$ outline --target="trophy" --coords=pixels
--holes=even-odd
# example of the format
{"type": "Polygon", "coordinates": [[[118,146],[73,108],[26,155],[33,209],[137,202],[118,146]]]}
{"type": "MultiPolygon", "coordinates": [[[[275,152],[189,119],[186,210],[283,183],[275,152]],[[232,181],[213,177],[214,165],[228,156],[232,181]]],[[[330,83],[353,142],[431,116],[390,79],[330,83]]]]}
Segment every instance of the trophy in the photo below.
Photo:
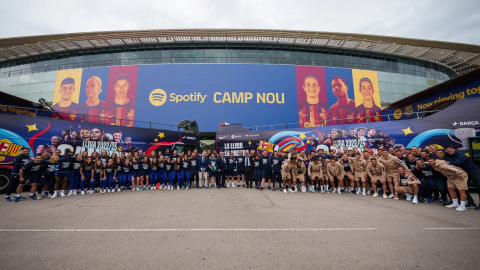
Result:
{"type": "Polygon", "coordinates": [[[449,138],[453,141],[462,145],[462,147],[458,149],[459,151],[464,152],[468,151],[468,138],[471,137],[476,137],[476,133],[475,129],[471,128],[462,128],[458,129],[453,129],[454,136],[461,140],[459,141],[458,141],[452,138],[450,133],[452,132],[447,130],[447,134],[449,138]]]}

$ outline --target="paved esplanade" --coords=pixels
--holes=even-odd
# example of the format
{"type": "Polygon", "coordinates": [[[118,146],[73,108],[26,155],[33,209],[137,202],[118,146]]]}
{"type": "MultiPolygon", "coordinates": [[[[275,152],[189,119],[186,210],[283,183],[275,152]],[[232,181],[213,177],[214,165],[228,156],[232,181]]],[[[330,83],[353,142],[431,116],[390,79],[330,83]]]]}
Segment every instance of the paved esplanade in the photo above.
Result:
{"type": "Polygon", "coordinates": [[[311,193],[284,194],[280,192],[248,190],[241,188],[171,191],[164,190],[76,196],[55,199],[45,198],[39,201],[2,202],[0,207],[1,269],[239,269],[479,269],[480,211],[470,210],[464,213],[442,207],[440,203],[413,205],[409,202],[347,194],[342,195],[311,193]]]}

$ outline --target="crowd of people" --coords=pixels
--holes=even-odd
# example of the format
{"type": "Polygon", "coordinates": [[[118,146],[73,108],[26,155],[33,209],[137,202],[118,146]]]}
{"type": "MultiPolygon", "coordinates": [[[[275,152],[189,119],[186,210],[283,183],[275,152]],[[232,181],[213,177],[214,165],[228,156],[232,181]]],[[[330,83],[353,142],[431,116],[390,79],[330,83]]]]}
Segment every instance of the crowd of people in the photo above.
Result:
{"type": "Polygon", "coordinates": [[[52,198],[98,193],[102,194],[126,191],[189,189],[212,188],[218,189],[239,187],[262,190],[279,190],[285,193],[306,192],[334,193],[338,194],[349,193],[357,195],[399,199],[404,197],[413,203],[438,201],[448,208],[453,208],[458,211],[466,211],[468,206],[478,208],[468,190],[467,183],[470,179],[478,190],[480,186],[480,172],[478,167],[467,157],[452,146],[446,146],[444,150],[431,147],[406,149],[402,146],[387,148],[380,146],[375,152],[366,146],[362,149],[357,149],[325,152],[321,150],[283,153],[275,150],[270,156],[266,150],[260,155],[254,151],[239,151],[235,157],[232,152],[227,158],[224,152],[204,151],[200,154],[197,150],[177,153],[168,149],[163,153],[152,151],[148,157],[146,153],[133,152],[108,155],[107,151],[77,154],[70,153],[62,156],[59,149],[52,155],[47,151],[35,155],[34,160],[30,156],[30,149],[24,148],[14,160],[12,174],[5,201],[12,201],[11,194],[15,192],[13,201],[17,202],[25,198],[21,196],[24,186],[31,184],[29,200],[41,199],[45,196],[52,198]]]}

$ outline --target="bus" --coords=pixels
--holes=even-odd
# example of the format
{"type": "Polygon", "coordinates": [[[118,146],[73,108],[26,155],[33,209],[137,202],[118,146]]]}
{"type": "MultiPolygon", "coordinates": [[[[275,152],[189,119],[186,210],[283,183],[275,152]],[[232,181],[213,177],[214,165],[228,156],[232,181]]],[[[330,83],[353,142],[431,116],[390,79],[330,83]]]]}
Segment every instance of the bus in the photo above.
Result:
{"type": "Polygon", "coordinates": [[[394,147],[401,147],[410,148],[414,146],[422,148],[433,145],[440,149],[447,145],[452,145],[469,157],[469,138],[477,138],[480,134],[480,98],[471,98],[471,99],[457,100],[450,106],[438,112],[419,115],[417,119],[389,121],[344,125],[332,125],[303,128],[283,129],[258,131],[253,128],[245,128],[240,124],[222,124],[218,127],[216,137],[216,150],[237,155],[239,151],[254,151],[261,154],[265,151],[270,155],[273,151],[288,152],[293,149],[300,151],[305,150],[309,151],[322,149],[327,152],[334,151],[342,151],[346,147],[349,151],[355,147],[362,151],[365,146],[375,151],[381,146],[387,148],[394,147]]]}
{"type": "Polygon", "coordinates": [[[47,150],[52,156],[56,150],[61,150],[62,156],[71,153],[80,154],[86,151],[90,154],[95,151],[99,153],[105,149],[110,156],[113,152],[118,155],[122,152],[137,152],[141,154],[145,151],[149,156],[152,151],[163,151],[168,148],[179,152],[183,150],[192,150],[197,148],[199,144],[199,133],[186,130],[173,131],[171,130],[151,129],[97,124],[27,116],[22,115],[0,114],[0,193],[5,193],[9,182],[13,159],[18,156],[21,148],[29,148],[32,160],[36,154],[41,154],[47,150]]]}

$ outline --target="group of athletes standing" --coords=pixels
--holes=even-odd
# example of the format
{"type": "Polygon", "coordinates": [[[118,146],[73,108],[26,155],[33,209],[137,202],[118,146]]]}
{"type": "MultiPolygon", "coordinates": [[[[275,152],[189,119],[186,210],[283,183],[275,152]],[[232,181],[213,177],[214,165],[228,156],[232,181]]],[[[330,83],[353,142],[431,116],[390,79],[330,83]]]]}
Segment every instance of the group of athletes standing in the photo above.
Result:
{"type": "Polygon", "coordinates": [[[235,177],[238,187],[250,188],[274,190],[293,193],[298,191],[342,194],[348,192],[358,195],[398,199],[403,195],[412,203],[440,201],[448,208],[454,208],[458,211],[466,211],[467,206],[477,206],[468,192],[467,182],[470,178],[478,190],[480,183],[480,170],[464,154],[457,152],[453,146],[446,146],[445,149],[406,149],[402,147],[386,149],[380,148],[375,152],[367,147],[361,150],[357,149],[326,153],[322,150],[297,153],[294,149],[289,153],[274,152],[270,155],[265,151],[260,155],[253,151],[239,151],[235,157],[232,152],[228,158],[223,152],[207,151],[199,154],[197,150],[178,153],[175,149],[171,154],[168,148],[165,153],[152,151],[148,157],[146,153],[133,152],[108,155],[106,151],[69,155],[63,156],[58,149],[52,156],[46,151],[32,159],[28,148],[21,149],[21,154],[14,159],[12,175],[7,191],[6,201],[11,201],[11,194],[15,192],[13,201],[17,202],[25,198],[20,195],[26,183],[31,184],[29,200],[41,199],[44,195],[52,198],[82,194],[92,194],[97,190],[100,194],[125,191],[189,189],[194,185],[197,189],[235,187],[235,177]]]}

